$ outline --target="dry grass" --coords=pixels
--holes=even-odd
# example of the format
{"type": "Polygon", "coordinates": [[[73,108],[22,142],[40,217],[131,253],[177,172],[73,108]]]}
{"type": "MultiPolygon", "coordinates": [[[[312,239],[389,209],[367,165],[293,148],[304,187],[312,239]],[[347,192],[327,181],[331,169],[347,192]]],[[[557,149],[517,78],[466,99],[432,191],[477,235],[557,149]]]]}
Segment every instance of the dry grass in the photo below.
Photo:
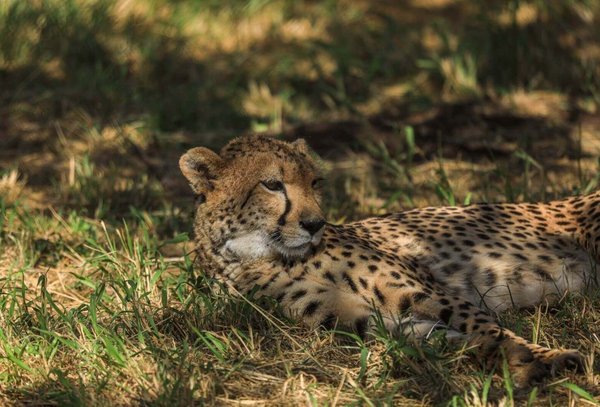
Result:
{"type": "Polygon", "coordinates": [[[592,405],[600,393],[600,294],[567,296],[558,307],[512,312],[502,316],[506,325],[544,345],[580,348],[589,359],[585,374],[560,378],[544,387],[517,392],[499,365],[493,372],[475,364],[468,350],[437,337],[418,345],[382,333],[366,343],[351,334],[310,331],[282,317],[273,301],[233,298],[193,266],[190,237],[191,198],[176,165],[179,154],[192,145],[220,146],[240,132],[262,131],[288,139],[304,136],[320,155],[328,175],[327,212],[333,222],[418,206],[475,202],[544,200],[592,190],[600,186],[600,23],[600,5],[597,1],[573,2],[416,0],[404,3],[355,1],[312,2],[237,0],[196,2],[107,0],[0,1],[0,405],[354,405],[592,405]]]}

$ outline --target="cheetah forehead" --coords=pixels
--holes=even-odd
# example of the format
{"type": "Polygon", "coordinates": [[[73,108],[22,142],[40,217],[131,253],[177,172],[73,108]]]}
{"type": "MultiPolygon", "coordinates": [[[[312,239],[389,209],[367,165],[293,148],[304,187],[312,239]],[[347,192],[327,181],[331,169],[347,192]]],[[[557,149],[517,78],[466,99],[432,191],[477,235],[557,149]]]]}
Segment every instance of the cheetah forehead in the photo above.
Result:
{"type": "Polygon", "coordinates": [[[220,156],[232,165],[234,165],[238,162],[259,161],[267,161],[277,164],[286,164],[293,167],[301,172],[319,172],[319,167],[309,153],[308,148],[304,140],[299,139],[294,142],[285,142],[271,137],[256,135],[254,136],[243,136],[234,139],[221,149],[220,156]]]}

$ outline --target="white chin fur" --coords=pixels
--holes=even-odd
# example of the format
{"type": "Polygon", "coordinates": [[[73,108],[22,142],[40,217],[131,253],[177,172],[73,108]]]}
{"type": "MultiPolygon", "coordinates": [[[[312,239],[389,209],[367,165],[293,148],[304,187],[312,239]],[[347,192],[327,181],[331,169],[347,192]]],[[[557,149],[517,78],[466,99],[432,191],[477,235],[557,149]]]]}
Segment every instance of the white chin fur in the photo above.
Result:
{"type": "Polygon", "coordinates": [[[226,251],[231,253],[241,259],[256,259],[273,255],[273,248],[269,245],[268,238],[265,234],[258,231],[254,231],[243,236],[228,240],[224,247],[226,251]]]}
{"type": "Polygon", "coordinates": [[[254,231],[243,236],[228,240],[225,244],[224,249],[228,252],[233,254],[240,259],[255,259],[277,255],[290,259],[302,257],[310,250],[311,246],[318,244],[322,237],[322,230],[310,238],[309,236],[296,238],[287,240],[285,244],[271,240],[267,235],[259,231],[254,231]]]}

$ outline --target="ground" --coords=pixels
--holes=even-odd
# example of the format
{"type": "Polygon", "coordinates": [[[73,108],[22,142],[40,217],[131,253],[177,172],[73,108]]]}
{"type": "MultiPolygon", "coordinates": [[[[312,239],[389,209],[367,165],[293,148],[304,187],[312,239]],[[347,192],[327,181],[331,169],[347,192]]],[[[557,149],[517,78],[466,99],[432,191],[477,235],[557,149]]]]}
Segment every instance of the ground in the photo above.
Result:
{"type": "Polygon", "coordinates": [[[107,0],[31,1],[8,0],[0,3],[0,403],[4,405],[52,405],[353,404],[484,405],[489,401],[562,405],[598,402],[600,393],[600,294],[566,296],[557,308],[542,307],[503,315],[505,325],[543,345],[579,348],[588,358],[586,374],[561,377],[542,388],[516,391],[499,366],[495,373],[474,363],[469,351],[437,337],[419,346],[382,335],[365,343],[349,334],[310,331],[282,317],[274,302],[232,298],[194,267],[190,242],[192,199],[176,164],[184,150],[195,145],[221,146],[236,135],[260,131],[289,140],[303,136],[320,156],[329,182],[324,186],[327,218],[337,223],[370,215],[428,205],[547,200],[600,188],[600,4],[594,0],[579,2],[410,0],[400,6],[393,2],[342,1],[302,2],[271,0],[184,2],[107,0]]]}

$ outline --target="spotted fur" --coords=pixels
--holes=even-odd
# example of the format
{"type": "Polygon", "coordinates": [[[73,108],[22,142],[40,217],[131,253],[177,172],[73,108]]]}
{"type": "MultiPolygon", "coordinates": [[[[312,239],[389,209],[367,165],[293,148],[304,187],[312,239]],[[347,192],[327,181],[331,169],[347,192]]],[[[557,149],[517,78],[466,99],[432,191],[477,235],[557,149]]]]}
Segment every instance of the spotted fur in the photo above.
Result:
{"type": "Polygon", "coordinates": [[[374,311],[378,309],[390,331],[424,338],[436,327],[448,327],[448,335],[464,337],[478,347],[481,360],[493,362],[503,353],[518,384],[529,384],[566,367],[581,367],[581,357],[575,350],[549,349],[532,343],[498,324],[494,315],[509,308],[520,308],[557,300],[567,292],[597,288],[598,268],[600,261],[600,192],[547,203],[479,204],[462,207],[429,207],[375,217],[339,226],[323,223],[318,186],[319,172],[303,140],[287,143],[270,138],[254,136],[234,139],[218,154],[201,147],[190,150],[180,159],[180,167],[199,199],[196,209],[195,232],[200,265],[205,271],[229,285],[235,292],[244,293],[258,286],[258,294],[274,297],[289,314],[312,326],[344,326],[364,335],[369,329],[374,311]]]}

